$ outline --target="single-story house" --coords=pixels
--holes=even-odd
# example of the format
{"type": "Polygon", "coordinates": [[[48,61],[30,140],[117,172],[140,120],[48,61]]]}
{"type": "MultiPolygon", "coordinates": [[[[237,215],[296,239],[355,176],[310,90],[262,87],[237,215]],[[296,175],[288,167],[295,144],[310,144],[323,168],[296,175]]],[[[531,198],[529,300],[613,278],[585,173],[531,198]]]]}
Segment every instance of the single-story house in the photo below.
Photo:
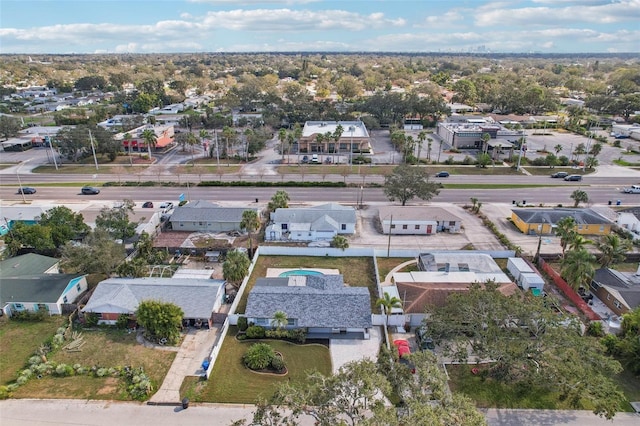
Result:
{"type": "Polygon", "coordinates": [[[260,326],[271,327],[271,322],[276,312],[281,311],[287,315],[289,328],[306,328],[309,337],[328,338],[350,337],[369,338],[369,330],[372,326],[370,297],[368,289],[363,287],[349,287],[344,284],[342,275],[307,275],[258,279],[248,296],[246,309],[244,315],[248,321],[260,326]]]}
{"type": "Polygon", "coordinates": [[[34,225],[39,221],[46,209],[38,206],[1,206],[0,211],[3,227],[5,230],[1,235],[6,234],[16,223],[20,222],[29,225],[34,225]]]}
{"type": "Polygon", "coordinates": [[[173,230],[178,231],[201,232],[218,232],[241,231],[240,224],[242,220],[243,212],[247,210],[255,210],[259,213],[257,209],[252,209],[240,207],[224,207],[207,201],[197,200],[175,208],[169,220],[173,230]]]}
{"type": "Polygon", "coordinates": [[[403,296],[405,314],[423,314],[427,305],[443,306],[451,293],[467,291],[472,283],[485,283],[490,280],[495,281],[500,291],[504,294],[510,295],[518,291],[517,287],[488,254],[466,251],[445,251],[441,252],[422,253],[418,257],[418,264],[420,271],[408,272],[398,272],[393,274],[393,279],[399,291],[403,296]]]}
{"type": "Polygon", "coordinates": [[[185,278],[110,278],[99,283],[86,305],[81,311],[85,313],[96,313],[99,317],[99,323],[114,324],[120,315],[124,314],[133,317],[140,303],[147,300],[154,300],[176,304],[184,311],[184,320],[198,320],[212,324],[212,314],[218,311],[224,300],[225,291],[224,280],[185,278]]]}
{"type": "Polygon", "coordinates": [[[579,234],[592,235],[607,235],[611,232],[612,222],[595,211],[588,208],[554,208],[550,209],[540,208],[527,208],[525,209],[512,209],[512,214],[511,218],[514,224],[522,233],[531,235],[550,234],[555,233],[555,229],[559,221],[566,217],[573,217],[576,223],[575,231],[579,234]]]}
{"type": "Polygon", "coordinates": [[[309,241],[331,240],[336,235],[354,235],[357,221],[355,208],[334,203],[330,203],[306,208],[280,208],[271,213],[271,224],[265,229],[265,240],[271,241],[276,240],[309,241]]]}
{"type": "Polygon", "coordinates": [[[462,224],[462,220],[457,216],[440,207],[430,206],[409,206],[397,207],[388,206],[379,208],[378,216],[382,227],[383,234],[399,234],[430,235],[446,231],[455,233],[460,232],[462,224]]]}
{"type": "Polygon", "coordinates": [[[634,240],[640,239],[640,208],[635,207],[635,208],[626,209],[622,210],[617,213],[616,223],[622,228],[628,231],[632,234],[634,240]]]}
{"type": "Polygon", "coordinates": [[[14,312],[27,311],[46,311],[50,315],[63,314],[63,305],[75,302],[77,296],[87,289],[86,275],[43,273],[41,274],[6,277],[0,278],[0,303],[4,314],[10,315],[14,312]]]}
{"type": "Polygon", "coordinates": [[[26,254],[17,256],[0,261],[0,280],[7,277],[12,277],[42,274],[59,274],[59,259],[34,253],[28,253],[26,254]]]}
{"type": "Polygon", "coordinates": [[[623,273],[610,268],[601,268],[596,271],[591,283],[591,291],[610,309],[618,316],[631,311],[640,306],[640,276],[630,273],[623,273]]]}

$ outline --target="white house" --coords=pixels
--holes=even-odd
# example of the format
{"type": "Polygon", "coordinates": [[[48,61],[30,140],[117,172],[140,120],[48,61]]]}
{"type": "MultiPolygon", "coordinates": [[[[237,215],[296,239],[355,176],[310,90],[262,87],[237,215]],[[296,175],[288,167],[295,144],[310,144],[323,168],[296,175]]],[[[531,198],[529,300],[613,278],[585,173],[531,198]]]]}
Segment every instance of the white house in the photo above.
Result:
{"type": "Polygon", "coordinates": [[[438,232],[448,232],[455,233],[460,232],[462,224],[462,220],[457,216],[440,207],[428,206],[404,206],[402,207],[392,206],[379,207],[378,217],[384,234],[428,235],[432,235],[438,232]]]}
{"type": "Polygon", "coordinates": [[[265,233],[265,240],[270,241],[286,240],[295,241],[313,241],[330,240],[336,235],[353,235],[356,231],[356,214],[354,208],[332,203],[303,208],[280,208],[271,213],[271,222],[267,227],[265,233]]]}

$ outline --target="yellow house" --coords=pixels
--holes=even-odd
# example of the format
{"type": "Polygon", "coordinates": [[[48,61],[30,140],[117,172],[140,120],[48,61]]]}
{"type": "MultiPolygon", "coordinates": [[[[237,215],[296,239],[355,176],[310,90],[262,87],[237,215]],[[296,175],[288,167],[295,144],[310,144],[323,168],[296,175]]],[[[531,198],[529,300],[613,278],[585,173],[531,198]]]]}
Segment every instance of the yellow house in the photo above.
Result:
{"type": "Polygon", "coordinates": [[[585,208],[562,208],[544,209],[529,208],[525,209],[512,209],[512,214],[511,218],[516,227],[523,233],[531,235],[550,234],[554,233],[558,222],[565,217],[573,217],[576,223],[575,229],[578,234],[591,235],[606,235],[611,232],[612,222],[602,216],[591,209],[585,208]]]}

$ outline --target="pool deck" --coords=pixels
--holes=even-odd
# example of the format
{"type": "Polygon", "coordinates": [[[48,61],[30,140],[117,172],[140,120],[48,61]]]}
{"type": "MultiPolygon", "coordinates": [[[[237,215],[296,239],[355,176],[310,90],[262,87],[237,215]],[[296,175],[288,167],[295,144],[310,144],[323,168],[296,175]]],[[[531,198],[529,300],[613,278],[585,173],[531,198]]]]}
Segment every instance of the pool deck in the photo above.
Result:
{"type": "Polygon", "coordinates": [[[266,273],[266,277],[279,277],[282,273],[294,270],[302,270],[313,271],[321,273],[325,275],[339,275],[341,272],[337,269],[332,269],[310,268],[268,268],[266,273]]]}

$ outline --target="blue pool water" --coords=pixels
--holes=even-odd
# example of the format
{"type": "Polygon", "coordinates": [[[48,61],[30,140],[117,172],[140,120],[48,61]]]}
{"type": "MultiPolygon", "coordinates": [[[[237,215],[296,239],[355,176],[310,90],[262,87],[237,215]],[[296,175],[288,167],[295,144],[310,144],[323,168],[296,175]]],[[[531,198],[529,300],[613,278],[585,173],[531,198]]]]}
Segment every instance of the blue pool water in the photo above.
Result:
{"type": "Polygon", "coordinates": [[[317,275],[324,275],[323,273],[316,271],[311,270],[297,269],[298,270],[293,270],[282,272],[284,273],[279,274],[279,277],[300,276],[317,275]]]}

